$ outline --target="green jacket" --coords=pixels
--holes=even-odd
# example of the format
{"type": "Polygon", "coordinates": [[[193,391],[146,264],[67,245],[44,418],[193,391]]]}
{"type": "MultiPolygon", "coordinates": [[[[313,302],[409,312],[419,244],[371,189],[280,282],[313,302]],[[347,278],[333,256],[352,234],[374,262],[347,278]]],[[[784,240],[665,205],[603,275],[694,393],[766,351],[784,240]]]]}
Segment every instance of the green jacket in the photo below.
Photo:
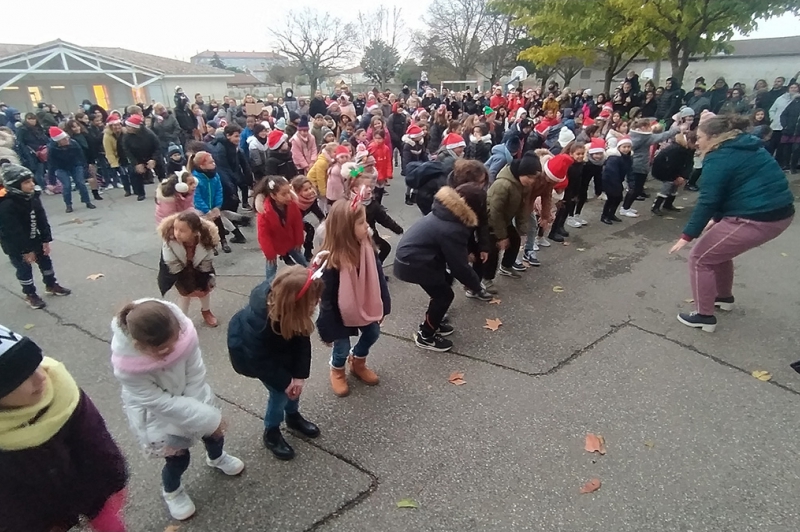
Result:
{"type": "Polygon", "coordinates": [[[498,174],[496,179],[488,189],[488,196],[489,226],[492,233],[499,241],[508,237],[507,228],[514,222],[518,233],[522,236],[528,234],[529,222],[532,206],[529,200],[529,191],[524,188],[518,178],[513,175],[509,165],[506,165],[498,174]]]}
{"type": "Polygon", "coordinates": [[[698,200],[690,219],[683,231],[684,236],[690,240],[699,236],[710,219],[720,219],[724,217],[739,217],[767,221],[769,213],[794,205],[794,197],[789,188],[788,180],[776,161],[763,147],[761,140],[749,134],[741,134],[731,139],[724,141],[715,149],[706,154],[703,160],[703,166],[701,188],[698,200]]]}

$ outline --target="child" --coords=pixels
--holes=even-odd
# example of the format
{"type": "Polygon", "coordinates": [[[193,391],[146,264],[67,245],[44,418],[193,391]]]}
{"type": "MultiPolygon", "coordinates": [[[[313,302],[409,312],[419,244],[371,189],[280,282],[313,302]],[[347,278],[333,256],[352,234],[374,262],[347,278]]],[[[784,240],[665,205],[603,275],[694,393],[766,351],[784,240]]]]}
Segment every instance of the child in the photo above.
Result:
{"type": "Polygon", "coordinates": [[[321,147],[321,136],[318,142],[313,135],[309,132],[308,122],[306,117],[302,117],[297,132],[291,139],[291,149],[292,159],[298,172],[305,175],[316,160],[318,155],[318,152],[321,147]]]}
{"type": "Polygon", "coordinates": [[[350,154],[346,147],[340,145],[334,153],[334,164],[331,165],[328,171],[325,189],[325,196],[329,207],[336,201],[345,197],[347,189],[347,181],[349,177],[345,168],[350,161],[350,154]]]}
{"type": "Polygon", "coordinates": [[[486,163],[490,157],[492,146],[492,137],[488,130],[487,124],[479,124],[474,127],[469,138],[470,142],[467,146],[465,154],[465,158],[473,160],[477,160],[482,163],[486,163]]]}
{"type": "MultiPolygon", "coordinates": [[[[402,138],[401,161],[401,175],[405,177],[407,167],[409,163],[414,162],[423,163],[428,161],[428,155],[424,143],[424,131],[419,126],[412,124],[407,130],[405,135],[402,138]]],[[[412,188],[407,187],[405,197],[405,205],[416,205],[416,194],[412,188]]]]}
{"type": "Polygon", "coordinates": [[[620,215],[631,217],[638,217],[637,210],[632,208],[634,201],[643,200],[648,197],[644,192],[644,187],[650,168],[650,147],[672,138],[679,133],[677,124],[669,131],[658,133],[653,133],[653,122],[649,119],[639,119],[633,123],[629,138],[632,143],[631,173],[626,178],[628,182],[628,191],[625,196],[620,215]]]}
{"type": "Polygon", "coordinates": [[[345,144],[349,143],[352,138],[354,134],[354,124],[351,122],[349,122],[343,126],[342,132],[339,139],[339,144],[345,144]]]}
{"type": "Polygon", "coordinates": [[[309,438],[317,438],[320,433],[319,428],[304,418],[299,411],[299,399],[311,367],[311,343],[310,336],[314,329],[314,319],[324,287],[319,268],[306,269],[300,266],[291,266],[278,273],[271,286],[266,280],[251,291],[249,305],[234,315],[228,329],[228,350],[236,373],[261,380],[269,394],[264,423],[263,443],[279,460],[292,460],[296,452],[283,438],[280,427],[285,418],[287,427],[309,438]]]}
{"type": "MultiPolygon", "coordinates": [[[[295,201],[300,209],[303,218],[311,212],[317,217],[319,223],[324,222],[324,215],[320,207],[317,202],[317,194],[310,180],[303,176],[298,176],[291,181],[293,190],[295,194],[295,201]]],[[[304,221],[303,224],[305,235],[304,244],[304,256],[309,263],[311,261],[313,248],[315,231],[311,223],[304,221]]]]}
{"type": "Polygon", "coordinates": [[[617,148],[610,148],[606,153],[607,158],[602,174],[603,190],[607,197],[601,217],[601,222],[610,226],[613,222],[621,222],[622,220],[616,216],[616,211],[623,199],[623,183],[626,177],[631,170],[633,163],[631,153],[632,142],[630,137],[624,137],[618,140],[617,148]]]}
{"type": "Polygon", "coordinates": [[[256,197],[264,195],[263,212],[259,212],[257,216],[258,238],[259,244],[266,258],[266,280],[271,283],[277,272],[277,257],[288,255],[295,263],[306,266],[307,262],[301,250],[304,242],[302,215],[300,208],[295,201],[291,186],[287,180],[280,176],[267,176],[255,186],[254,193],[256,197]]]}
{"type": "Polygon", "coordinates": [[[68,133],[54,126],[49,129],[50,141],[48,148],[48,169],[51,181],[54,174],[62,186],[62,194],[67,213],[73,213],[72,198],[72,184],[74,183],[80,194],[81,201],[90,209],[97,208],[91,201],[88,190],[85,183],[87,164],[84,154],[77,142],[69,137],[68,133]]]}
{"type": "Polygon", "coordinates": [[[42,309],[47,305],[37,294],[33,278],[32,265],[36,262],[42,274],[46,295],[67,296],[72,291],[60,286],[56,280],[50,255],[51,231],[46,213],[41,202],[40,194],[36,189],[33,173],[22,165],[4,164],[0,170],[0,175],[3,187],[0,191],[0,245],[14,267],[26,301],[32,309],[42,309]]]}
{"type": "Polygon", "coordinates": [[[180,172],[186,166],[186,162],[181,151],[180,145],[170,144],[168,148],[167,157],[167,165],[166,170],[168,174],[180,172]]]}
{"type": "Polygon", "coordinates": [[[291,179],[300,173],[293,162],[291,148],[289,144],[288,137],[283,131],[276,129],[268,133],[267,142],[267,152],[265,164],[263,170],[264,176],[279,175],[291,179]]]}
{"type": "Polygon", "coordinates": [[[454,328],[443,319],[455,297],[451,285],[454,278],[465,285],[479,300],[488,301],[493,297],[482,287],[480,277],[469,265],[469,248],[473,233],[478,224],[478,212],[485,203],[485,193],[478,183],[466,183],[455,189],[445,186],[436,193],[432,213],[418,220],[400,240],[394,263],[394,274],[400,280],[419,285],[431,297],[425,317],[414,337],[416,345],[421,348],[441,352],[450,350],[454,343],[443,337],[454,333],[454,328]]]}
{"type": "Polygon", "coordinates": [[[158,282],[162,297],[174,286],[178,293],[178,305],[184,314],[188,313],[191,298],[199,298],[201,305],[201,314],[206,324],[211,327],[216,327],[219,323],[210,309],[210,294],[216,284],[215,273],[212,262],[214,250],[219,242],[218,231],[212,222],[202,219],[195,211],[186,211],[166,217],[157,227],[162,239],[162,251],[159,265],[158,282]]]}
{"type": "Polygon", "coordinates": [[[125,459],[110,434],[101,415],[91,400],[78,386],[63,364],[43,355],[40,346],[0,325],[0,469],[3,473],[3,481],[0,485],[0,520],[4,531],[55,531],[68,530],[77,525],[81,516],[87,516],[91,530],[106,532],[125,532],[125,525],[121,517],[128,477],[125,459]]]}
{"type": "Polygon", "coordinates": [[[329,252],[327,267],[324,271],[322,279],[325,285],[320,304],[320,313],[317,324],[321,339],[332,346],[330,380],[334,394],[342,398],[350,393],[345,374],[345,363],[349,358],[351,374],[368,385],[377,385],[380,379],[374,372],[366,367],[366,357],[380,335],[380,324],[391,311],[391,300],[381,265],[369,236],[369,228],[364,207],[361,202],[365,195],[360,193],[351,200],[341,200],[334,203],[326,220],[326,231],[321,250],[329,252]],[[351,336],[357,336],[360,330],[361,337],[351,351],[351,336]]]}
{"type": "MultiPolygon", "coordinates": [[[[309,171],[307,175],[310,182],[321,197],[325,197],[327,186],[327,180],[328,170],[335,157],[339,147],[336,143],[329,143],[324,145],[318,156],[316,161],[309,171]]],[[[349,155],[349,150],[345,147],[341,148],[349,155]]]]}
{"type": "Polygon", "coordinates": [[[677,211],[683,209],[674,205],[675,198],[679,187],[686,181],[686,176],[690,175],[692,170],[696,138],[696,134],[693,130],[684,134],[680,134],[675,137],[675,142],[664,148],[656,155],[652,171],[655,179],[663,183],[652,207],[652,213],[658,216],[662,215],[662,209],[669,211],[677,211]]]}
{"type": "MultiPolygon", "coordinates": [[[[595,185],[602,185],[602,171],[605,160],[605,142],[600,138],[592,138],[588,147],[588,158],[582,169],[581,184],[575,209],[573,219],[582,225],[588,225],[588,221],[582,216],[582,210],[588,198],[588,191],[591,180],[594,180],[595,185]]],[[[602,192],[602,186],[599,191],[602,192]]],[[[598,192],[597,196],[601,195],[598,192]]]]}
{"type": "Polygon", "coordinates": [[[202,438],[207,454],[206,464],[232,476],[240,474],[244,468],[243,462],[223,451],[225,425],[214,394],[205,379],[206,374],[195,326],[177,306],[170,302],[147,298],[128,303],[112,321],[111,360],[115,376],[122,384],[122,400],[131,428],[145,452],[154,457],[162,457],[166,460],[162,471],[163,495],[171,516],[177,520],[186,520],[195,513],[195,506],[182,485],[181,478],[191,462],[189,450],[198,438],[202,438]]]}
{"type": "Polygon", "coordinates": [[[194,197],[198,181],[186,168],[171,175],[160,183],[156,193],[156,206],[155,213],[156,223],[160,224],[163,219],[171,215],[186,211],[194,208],[194,197]]]}
{"type": "Polygon", "coordinates": [[[379,235],[376,224],[379,224],[398,235],[403,235],[403,229],[389,214],[386,208],[374,199],[374,193],[370,194],[371,181],[369,177],[362,175],[351,180],[350,185],[350,197],[351,199],[360,193],[362,186],[366,197],[362,200],[365,210],[368,224],[372,233],[372,239],[379,251],[379,259],[382,264],[390,253],[392,248],[390,244],[379,235]]]}
{"type": "Polygon", "coordinates": [[[382,130],[376,130],[373,134],[373,139],[368,148],[368,153],[375,159],[376,181],[372,183],[373,197],[380,205],[385,191],[385,185],[392,177],[393,173],[392,158],[392,154],[389,147],[385,142],[386,133],[382,130]]]}

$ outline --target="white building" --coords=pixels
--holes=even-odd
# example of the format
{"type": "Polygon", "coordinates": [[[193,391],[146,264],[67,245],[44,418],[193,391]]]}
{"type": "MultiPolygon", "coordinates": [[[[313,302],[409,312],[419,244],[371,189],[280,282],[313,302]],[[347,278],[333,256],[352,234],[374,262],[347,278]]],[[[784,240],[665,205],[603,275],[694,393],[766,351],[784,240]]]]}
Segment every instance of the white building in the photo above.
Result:
{"type": "Polygon", "coordinates": [[[261,52],[221,51],[205,50],[190,58],[190,62],[193,64],[210,66],[215,56],[227,67],[236,67],[251,74],[262,82],[268,81],[268,72],[271,67],[275,65],[287,65],[289,61],[287,57],[275,52],[261,52]]]}

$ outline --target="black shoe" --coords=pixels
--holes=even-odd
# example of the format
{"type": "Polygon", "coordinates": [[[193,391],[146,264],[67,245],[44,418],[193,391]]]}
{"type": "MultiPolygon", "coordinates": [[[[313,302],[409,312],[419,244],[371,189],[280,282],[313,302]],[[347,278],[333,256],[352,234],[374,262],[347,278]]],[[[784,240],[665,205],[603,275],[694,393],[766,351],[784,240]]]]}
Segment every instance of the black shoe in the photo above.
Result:
{"type": "Polygon", "coordinates": [[[601,217],[600,221],[605,224],[610,225],[614,224],[613,223],[612,220],[606,217],[601,217]]]}
{"type": "Polygon", "coordinates": [[[564,237],[560,234],[554,231],[550,231],[552,232],[548,235],[548,239],[559,243],[564,242],[564,237]]]}
{"type": "Polygon", "coordinates": [[[637,202],[638,201],[643,201],[650,197],[651,196],[647,193],[641,193],[635,198],[637,202]]]}
{"type": "Polygon", "coordinates": [[[320,431],[317,425],[307,420],[298,412],[298,413],[286,415],[286,426],[291,429],[309,438],[315,438],[320,435],[320,431]]]}
{"type": "Polygon", "coordinates": [[[243,227],[248,227],[252,225],[252,218],[248,216],[244,216],[237,222],[236,222],[238,226],[243,227]]]}
{"type": "Polygon", "coordinates": [[[127,190],[124,194],[124,197],[129,197],[133,195],[132,192],[128,191],[127,190]]]}
{"type": "Polygon", "coordinates": [[[515,279],[520,279],[521,275],[515,271],[514,271],[513,267],[508,269],[502,265],[498,269],[498,275],[509,277],[515,279]]]}
{"type": "Polygon", "coordinates": [[[685,188],[685,190],[695,192],[699,191],[699,187],[695,185],[686,185],[685,188]]]}
{"type": "Polygon", "coordinates": [[[405,198],[405,205],[412,206],[414,205],[414,202],[412,200],[410,195],[406,195],[405,198]]]}
{"type": "Polygon", "coordinates": [[[450,335],[454,333],[454,327],[447,323],[441,322],[437,332],[440,336],[445,337],[450,335]]]}
{"type": "Polygon", "coordinates": [[[293,459],[295,455],[294,449],[285,441],[279,427],[264,430],[263,438],[263,442],[266,448],[270,450],[278,459],[286,461],[293,459]]]}
{"type": "Polygon", "coordinates": [[[247,242],[246,238],[244,236],[239,230],[238,228],[233,230],[233,237],[230,241],[231,243],[238,244],[243,244],[247,242]]]}
{"type": "Polygon", "coordinates": [[[660,207],[654,206],[651,209],[652,214],[656,216],[663,216],[663,213],[660,207]]]}
{"type": "Polygon", "coordinates": [[[221,243],[221,247],[224,253],[231,253],[232,251],[229,245],[226,240],[222,240],[221,243]]]}
{"type": "Polygon", "coordinates": [[[58,284],[59,283],[54,283],[53,285],[45,288],[45,292],[47,295],[62,296],[67,296],[71,294],[71,290],[63,287],[58,284]]]}
{"type": "Polygon", "coordinates": [[[721,310],[725,311],[729,311],[733,310],[733,305],[735,301],[734,295],[729,297],[719,297],[715,298],[715,307],[721,310]]]}
{"type": "Polygon", "coordinates": [[[72,205],[67,205],[66,208],[65,212],[68,213],[73,213],[74,211],[72,205]]]}
{"type": "Polygon", "coordinates": [[[145,195],[138,195],[137,197],[137,201],[144,201],[146,199],[145,195]]]}
{"type": "Polygon", "coordinates": [[[25,299],[31,308],[36,309],[42,309],[46,307],[45,301],[41,299],[38,295],[34,293],[35,294],[26,295],[25,299]]]}
{"type": "Polygon", "coordinates": [[[100,195],[98,190],[92,190],[92,195],[94,199],[98,201],[102,201],[103,199],[100,195]]]}
{"type": "Polygon", "coordinates": [[[527,269],[521,260],[516,260],[512,266],[512,270],[519,272],[523,272],[527,271],[527,269]]]}
{"type": "Polygon", "coordinates": [[[419,347],[423,349],[441,352],[449,351],[453,347],[453,343],[438,334],[434,334],[430,336],[424,336],[421,330],[415,333],[414,338],[415,344],[419,347]]]}
{"type": "Polygon", "coordinates": [[[700,328],[705,332],[714,333],[717,322],[716,316],[710,315],[702,315],[695,312],[689,313],[681,313],[676,317],[680,323],[693,328],[700,328]]]}
{"type": "Polygon", "coordinates": [[[675,196],[669,196],[664,202],[663,209],[668,211],[672,211],[674,212],[683,210],[683,208],[681,207],[674,206],[675,196]]]}
{"type": "Polygon", "coordinates": [[[560,227],[555,230],[555,233],[559,234],[565,238],[567,238],[570,236],[568,232],[562,227],[560,227]]]}
{"type": "Polygon", "coordinates": [[[219,252],[215,247],[213,251],[214,256],[218,256],[219,254],[219,252]]]}
{"type": "Polygon", "coordinates": [[[88,203],[86,203],[86,207],[91,210],[92,209],[96,209],[96,206],[90,202],[88,203]]]}
{"type": "Polygon", "coordinates": [[[610,220],[614,222],[620,222],[624,221],[615,215],[611,215],[613,216],[610,216],[610,220]]]}

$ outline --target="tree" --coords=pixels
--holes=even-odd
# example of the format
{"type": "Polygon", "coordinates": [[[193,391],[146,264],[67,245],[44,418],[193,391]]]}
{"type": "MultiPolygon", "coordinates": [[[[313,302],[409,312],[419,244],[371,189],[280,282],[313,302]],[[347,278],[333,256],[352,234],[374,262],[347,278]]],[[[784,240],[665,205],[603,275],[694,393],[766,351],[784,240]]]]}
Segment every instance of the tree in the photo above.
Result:
{"type": "Polygon", "coordinates": [[[372,40],[365,49],[364,56],[361,61],[361,66],[364,70],[364,74],[366,78],[377,84],[380,89],[394,76],[400,61],[399,55],[397,50],[382,40],[372,40]]]}
{"type": "Polygon", "coordinates": [[[221,69],[226,69],[228,68],[216,52],[215,51],[210,62],[209,63],[210,66],[221,69]]]}
{"type": "Polygon", "coordinates": [[[559,60],[554,67],[556,72],[563,78],[565,87],[569,85],[574,77],[584,68],[585,62],[581,59],[573,57],[566,57],[559,60]]]}
{"type": "Polygon", "coordinates": [[[487,72],[480,72],[484,77],[488,77],[492,84],[496,83],[502,75],[514,67],[517,61],[517,57],[524,47],[519,42],[525,33],[525,29],[515,24],[513,16],[492,9],[489,13],[488,25],[492,29],[486,32],[483,44],[484,48],[480,58],[487,68],[487,72]]]}
{"type": "Polygon", "coordinates": [[[399,65],[396,70],[395,77],[396,81],[412,87],[416,88],[416,84],[420,77],[421,72],[424,70],[413,58],[408,58],[399,65]]]}
{"type": "Polygon", "coordinates": [[[299,71],[297,67],[291,65],[273,64],[267,71],[267,77],[270,82],[280,85],[282,91],[283,89],[283,85],[287,83],[293,85],[298,75],[299,71]]]}
{"type": "Polygon", "coordinates": [[[481,55],[484,50],[484,40],[490,27],[491,17],[487,8],[487,0],[433,0],[428,9],[425,22],[428,28],[426,33],[427,45],[431,47],[433,58],[441,61],[452,68],[458,79],[466,79],[474,73],[481,59],[481,55]]]}
{"type": "Polygon", "coordinates": [[[381,40],[397,50],[404,49],[406,40],[405,36],[405,26],[402,16],[402,8],[394,7],[390,10],[382,5],[374,11],[365,13],[357,12],[357,24],[358,30],[355,36],[358,40],[359,49],[364,49],[374,40],[381,40]]]}
{"type": "Polygon", "coordinates": [[[353,44],[350,36],[357,31],[352,23],[345,23],[327,13],[320,13],[307,8],[302,10],[293,10],[284,24],[276,24],[269,30],[278,42],[280,51],[295,61],[302,73],[308,76],[312,93],[316,90],[320,81],[332,72],[342,68],[345,61],[351,57],[353,44]]]}

